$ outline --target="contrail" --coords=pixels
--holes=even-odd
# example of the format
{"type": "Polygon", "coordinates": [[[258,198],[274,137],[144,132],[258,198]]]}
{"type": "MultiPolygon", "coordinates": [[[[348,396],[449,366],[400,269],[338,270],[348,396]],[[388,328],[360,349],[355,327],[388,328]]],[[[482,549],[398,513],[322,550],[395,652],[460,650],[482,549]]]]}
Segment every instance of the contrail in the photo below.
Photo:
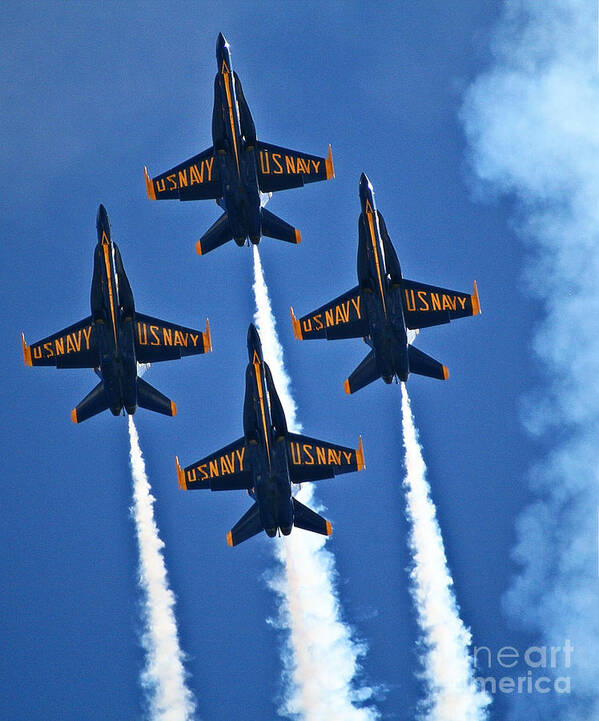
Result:
{"type": "Polygon", "coordinates": [[[542,710],[542,717],[565,721],[599,718],[599,605],[599,580],[597,576],[597,511],[599,504],[599,159],[598,4],[589,0],[545,0],[541,2],[511,2],[506,5],[493,39],[491,67],[470,86],[461,114],[470,147],[473,167],[483,187],[518,200],[519,211],[514,224],[532,250],[527,269],[530,291],[542,304],[544,317],[535,334],[534,348],[544,380],[528,410],[527,426],[545,437],[551,450],[531,475],[531,491],[537,498],[517,521],[518,542],[512,557],[521,567],[504,601],[512,620],[540,636],[537,643],[559,649],[556,669],[548,661],[539,674],[553,679],[549,691],[516,697],[514,718],[527,718],[527,706],[542,710]],[[574,647],[568,659],[565,646],[574,647]]]}
{"type": "Polygon", "coordinates": [[[424,669],[423,676],[427,689],[422,718],[433,721],[480,721],[487,718],[486,708],[490,701],[487,695],[478,690],[475,683],[473,663],[468,651],[471,641],[471,634],[461,621],[453,589],[453,582],[447,564],[442,536],[436,517],[436,510],[430,496],[430,488],[426,478],[426,468],[414,423],[406,387],[402,382],[402,419],[406,474],[404,486],[406,492],[407,514],[411,526],[409,543],[414,562],[410,572],[412,585],[411,592],[414,599],[424,648],[421,659],[424,669]]]}
{"type": "MultiPolygon", "coordinates": [[[[336,573],[333,555],[324,548],[325,537],[295,529],[288,537],[275,541],[275,556],[280,563],[282,572],[277,572],[269,585],[279,596],[281,603],[278,625],[289,632],[289,641],[284,660],[288,686],[281,711],[290,717],[311,721],[373,721],[379,717],[378,710],[362,705],[372,699],[374,689],[356,686],[355,676],[360,672],[359,659],[365,652],[365,647],[352,639],[351,629],[343,622],[338,598],[335,588],[336,573]]],[[[290,380],[284,369],[282,349],[278,338],[258,249],[254,245],[254,291],[257,310],[254,318],[262,340],[265,359],[269,365],[292,432],[302,432],[296,417],[296,407],[290,391],[290,380]]],[[[318,510],[311,484],[305,483],[297,495],[301,502],[318,510]]]]}
{"type": "Polygon", "coordinates": [[[132,416],[129,416],[128,425],[130,444],[130,462],[133,479],[133,501],[132,513],[135,523],[140,556],[139,569],[139,582],[143,595],[143,612],[145,627],[142,643],[147,655],[147,664],[142,676],[142,684],[147,692],[152,721],[186,721],[193,718],[195,710],[194,698],[185,682],[184,655],[179,645],[178,634],[174,611],[175,598],[169,587],[162,551],[164,544],[160,538],[154,518],[153,507],[154,502],[146,472],[137,432],[132,416]]]}

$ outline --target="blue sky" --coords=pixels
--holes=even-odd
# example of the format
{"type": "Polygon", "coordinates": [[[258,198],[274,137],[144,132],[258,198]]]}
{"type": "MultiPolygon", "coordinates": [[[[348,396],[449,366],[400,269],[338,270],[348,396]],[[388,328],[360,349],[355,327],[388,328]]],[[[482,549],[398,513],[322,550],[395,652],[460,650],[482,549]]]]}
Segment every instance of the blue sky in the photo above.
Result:
{"type": "MultiPolygon", "coordinates": [[[[0,320],[5,346],[2,516],[0,715],[12,719],[130,719],[142,717],[140,625],[126,420],[104,414],[75,427],[69,412],[95,384],[92,372],[23,368],[19,333],[34,341],[88,315],[97,205],[106,206],[139,311],[197,328],[210,318],[214,353],[152,367],[147,380],[178,403],[179,415],[172,420],[141,410],[135,418],[154,494],[181,638],[200,719],[274,719],[282,689],[280,651],[284,639],[266,620],[276,615],[276,599],[264,580],[275,564],[266,535],[230,550],[224,535],[249,505],[245,493],[185,494],[177,490],[174,455],[189,463],[240,436],[246,354],[245,336],[253,311],[251,251],[231,245],[200,259],[193,245],[219,214],[212,203],[149,202],[144,192],[143,165],[155,175],[209,146],[217,33],[225,33],[261,140],[323,155],[331,142],[337,179],[275,195],[268,208],[301,230],[303,242],[296,248],[267,238],[259,248],[304,432],[350,446],[363,434],[367,471],[319,484],[317,491],[336,530],[327,546],[335,554],[342,614],[369,648],[363,660],[363,681],[380,688],[377,704],[384,719],[412,719],[421,694],[415,646],[418,636],[408,586],[399,389],[378,383],[348,398],[342,382],[368,350],[358,342],[299,343],[294,340],[287,307],[301,315],[355,285],[359,175],[367,172],[406,277],[464,291],[478,280],[483,316],[422,331],[415,345],[450,367],[449,383],[412,376],[408,385],[462,617],[478,646],[523,648],[543,641],[536,628],[516,628],[501,604],[517,567],[509,556],[516,540],[514,519],[531,500],[526,477],[549,443],[529,436],[520,420],[527,397],[544,382],[531,340],[543,317],[542,302],[528,292],[529,253],[518,236],[513,192],[499,200],[476,182],[459,114],[468,87],[492,64],[491,39],[502,5],[496,1],[431,2],[425,5],[340,3],[7,3],[0,28],[3,156],[1,236],[3,305],[0,320]]],[[[507,703],[498,697],[490,718],[506,719],[507,703]]]]}

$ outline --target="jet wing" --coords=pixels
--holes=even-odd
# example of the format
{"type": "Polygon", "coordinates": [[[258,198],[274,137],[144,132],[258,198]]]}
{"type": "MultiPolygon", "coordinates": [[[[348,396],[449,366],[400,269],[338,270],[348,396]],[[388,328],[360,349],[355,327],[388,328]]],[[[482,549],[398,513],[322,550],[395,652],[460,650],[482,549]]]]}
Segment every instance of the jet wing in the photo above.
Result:
{"type": "Polygon", "coordinates": [[[298,320],[290,308],[295,337],[300,340],[318,338],[325,338],[329,340],[348,338],[358,338],[368,336],[369,332],[368,322],[363,312],[359,287],[356,286],[349,291],[312,312],[302,317],[298,320]]]}
{"type": "Polygon", "coordinates": [[[291,480],[295,483],[331,478],[338,474],[362,470],[364,466],[364,457],[361,437],[357,449],[350,448],[333,444],[303,435],[288,433],[287,438],[287,445],[289,465],[291,480]]]}
{"type": "Polygon", "coordinates": [[[217,167],[214,162],[214,151],[211,147],[169,170],[153,178],[149,177],[147,168],[144,168],[147,194],[150,199],[178,199],[183,201],[190,200],[215,199],[222,197],[221,183],[218,174],[217,167]]]}
{"type": "Polygon", "coordinates": [[[476,282],[474,284],[472,295],[456,291],[403,279],[402,300],[407,329],[417,329],[447,323],[454,319],[479,314],[481,311],[476,282]]]}
{"type": "Polygon", "coordinates": [[[241,438],[210,455],[184,468],[180,468],[178,458],[176,458],[176,464],[179,487],[185,490],[208,489],[214,491],[248,489],[252,487],[252,474],[245,466],[245,437],[241,438]]]}
{"type": "Polygon", "coordinates": [[[327,158],[316,156],[258,141],[256,149],[258,154],[257,160],[258,180],[260,190],[264,193],[299,187],[307,183],[330,179],[334,176],[334,171],[330,144],[327,158]]]}
{"type": "Polygon", "coordinates": [[[99,353],[91,315],[82,320],[60,331],[29,346],[22,335],[23,354],[25,364],[31,366],[55,366],[59,368],[93,368],[99,366],[99,353]]]}
{"type": "Polygon", "coordinates": [[[209,323],[207,318],[205,330],[201,331],[174,324],[136,312],[135,345],[137,361],[141,363],[150,363],[178,359],[183,356],[210,352],[212,348],[209,323]]]}

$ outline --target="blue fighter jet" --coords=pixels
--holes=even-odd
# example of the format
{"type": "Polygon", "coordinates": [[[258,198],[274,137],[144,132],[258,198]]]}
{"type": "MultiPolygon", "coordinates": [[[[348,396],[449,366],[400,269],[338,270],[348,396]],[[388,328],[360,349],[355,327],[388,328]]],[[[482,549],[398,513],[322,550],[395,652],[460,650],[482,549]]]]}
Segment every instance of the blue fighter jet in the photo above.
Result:
{"type": "Polygon", "coordinates": [[[243,436],[220,450],[184,468],[180,467],[178,457],[176,463],[179,487],[185,490],[208,489],[216,491],[245,489],[255,502],[226,536],[229,546],[235,546],[264,530],[269,537],[275,536],[278,528],[283,535],[289,535],[293,526],[324,535],[331,535],[331,523],[297,500],[292,493],[292,486],[303,482],[331,478],[338,474],[361,470],[365,467],[361,438],[357,449],[336,445],[310,437],[289,432],[281,402],[274,385],[270,369],[263,359],[260,338],[254,325],[250,323],[247,340],[249,361],[246,371],[246,383],[243,413],[243,436]]]}
{"type": "Polygon", "coordinates": [[[104,206],[100,204],[97,216],[98,241],[94,254],[94,266],[91,289],[91,316],[31,345],[27,345],[22,334],[24,362],[29,366],[54,366],[58,368],[93,368],[101,380],[96,386],[71,412],[72,422],[79,423],[107,409],[117,416],[123,408],[132,415],[138,406],[169,416],[176,415],[176,404],[138,376],[137,365],[177,359],[186,355],[201,354],[212,350],[208,319],[204,332],[180,326],[136,312],[130,284],[124,269],[118,246],[112,241],[108,217],[104,206]]]}
{"type": "Polygon", "coordinates": [[[332,301],[297,320],[291,307],[291,315],[295,337],[301,340],[319,338],[330,340],[361,337],[372,349],[344,383],[346,393],[353,393],[381,377],[385,383],[390,383],[396,378],[405,382],[410,372],[443,380],[449,377],[448,368],[410,344],[407,331],[447,323],[454,319],[481,313],[476,281],[472,295],[409,280],[403,277],[397,255],[389,237],[383,216],[376,208],[372,186],[366,175],[361,174],[359,189],[362,210],[358,225],[359,240],[357,261],[358,285],[332,301]]]}
{"type": "Polygon", "coordinates": [[[298,230],[263,207],[261,195],[290,188],[300,187],[307,183],[330,179],[334,176],[331,147],[327,158],[315,156],[265,143],[257,139],[254,123],[238,76],[232,69],[229,45],[223,35],[219,34],[216,47],[217,73],[215,78],[212,123],[213,146],[154,178],[150,178],[145,168],[146,190],[151,200],[174,199],[184,201],[214,199],[225,211],[196,244],[198,254],[203,255],[233,239],[240,247],[248,240],[257,245],[263,235],[293,243],[300,243],[301,237],[298,230]]]}

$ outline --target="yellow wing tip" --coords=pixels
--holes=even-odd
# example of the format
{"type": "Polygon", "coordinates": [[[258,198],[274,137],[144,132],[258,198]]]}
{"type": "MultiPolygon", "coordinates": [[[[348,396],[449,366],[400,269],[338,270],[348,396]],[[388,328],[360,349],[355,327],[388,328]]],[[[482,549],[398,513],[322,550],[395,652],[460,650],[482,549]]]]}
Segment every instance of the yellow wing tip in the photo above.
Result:
{"type": "Polygon", "coordinates": [[[28,346],[25,340],[24,333],[21,334],[24,363],[26,366],[32,366],[31,351],[30,346],[28,346]]]}
{"type": "Polygon", "coordinates": [[[333,162],[331,145],[329,143],[328,150],[328,156],[325,161],[326,173],[326,178],[327,180],[335,177],[335,174],[333,162]]]}
{"type": "Polygon", "coordinates": [[[350,384],[349,383],[349,379],[346,379],[344,382],[344,389],[346,394],[351,394],[350,384]]]}
{"type": "Polygon", "coordinates": [[[175,456],[178,483],[178,487],[183,490],[187,490],[187,484],[185,478],[185,474],[184,470],[180,466],[178,456],[175,456]]]}
{"type": "Polygon", "coordinates": [[[232,533],[230,530],[227,534],[226,538],[227,540],[227,544],[231,547],[233,547],[234,544],[233,543],[232,533]]]}
{"type": "Polygon", "coordinates": [[[77,410],[75,407],[71,412],[71,419],[73,423],[78,424],[77,410]]]}
{"type": "Polygon", "coordinates": [[[294,314],[293,307],[290,307],[290,311],[292,323],[293,327],[294,337],[299,340],[303,340],[300,321],[296,318],[294,314]]]}
{"type": "Polygon", "coordinates": [[[156,194],[153,181],[150,177],[146,166],[144,166],[144,174],[145,178],[146,190],[148,198],[152,200],[156,200],[156,194]]]}
{"type": "Polygon", "coordinates": [[[327,520],[326,523],[326,535],[328,536],[332,535],[332,526],[330,522],[330,521],[327,520]]]}
{"type": "Polygon", "coordinates": [[[364,455],[362,439],[361,434],[359,437],[359,443],[358,448],[356,451],[357,466],[357,470],[360,471],[364,469],[365,467],[364,455]]]}
{"type": "Polygon", "coordinates": [[[444,380],[448,380],[449,376],[449,368],[448,370],[447,366],[444,365],[442,366],[443,374],[443,378],[444,380]]]}
{"type": "Polygon", "coordinates": [[[176,404],[172,401],[170,403],[171,417],[173,417],[177,415],[177,408],[176,404]]]}
{"type": "Polygon", "coordinates": [[[209,319],[206,317],[206,323],[205,330],[203,334],[203,343],[204,353],[212,352],[213,348],[212,347],[212,343],[210,329],[209,319]]]}
{"type": "Polygon", "coordinates": [[[196,252],[198,255],[202,255],[202,251],[201,240],[198,240],[195,246],[196,252]]]}
{"type": "Polygon", "coordinates": [[[482,313],[476,280],[473,283],[473,293],[471,297],[472,305],[472,315],[476,315],[482,313]]]}
{"type": "Polygon", "coordinates": [[[300,244],[301,242],[301,234],[299,230],[298,229],[294,229],[295,241],[296,244],[300,244]]]}

